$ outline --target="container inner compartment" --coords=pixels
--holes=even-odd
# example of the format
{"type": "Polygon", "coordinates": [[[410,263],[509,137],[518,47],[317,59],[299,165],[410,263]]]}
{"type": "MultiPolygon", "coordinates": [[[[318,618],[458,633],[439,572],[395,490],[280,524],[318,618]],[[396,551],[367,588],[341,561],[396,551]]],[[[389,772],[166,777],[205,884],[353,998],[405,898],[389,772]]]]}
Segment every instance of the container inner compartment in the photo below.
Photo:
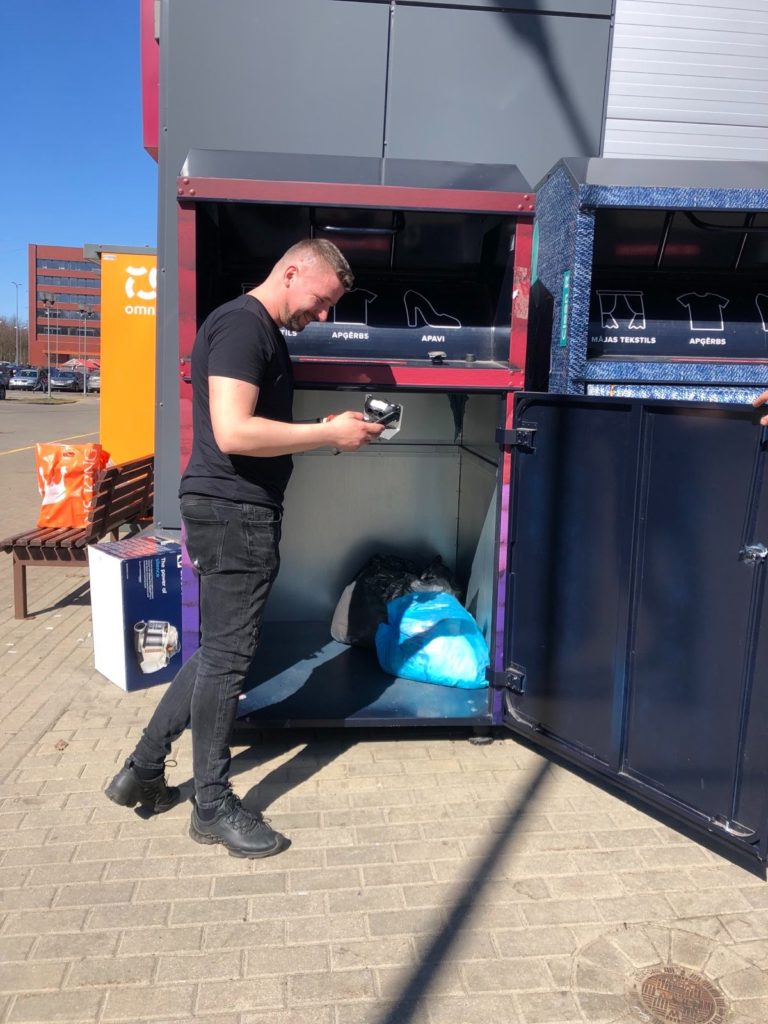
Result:
{"type": "MultiPolygon", "coordinates": [[[[241,714],[272,722],[406,722],[412,720],[484,721],[489,715],[489,689],[468,690],[395,678],[383,672],[373,651],[338,644],[330,635],[331,620],[342,591],[371,556],[394,554],[425,565],[438,554],[458,579],[464,604],[476,619],[490,647],[495,569],[498,449],[493,442],[502,404],[498,394],[449,397],[447,393],[376,392],[377,396],[404,404],[402,431],[389,441],[377,443],[355,453],[310,452],[294,458],[294,473],[287,492],[281,549],[281,569],[267,606],[259,651],[241,705],[241,714]]],[[[302,390],[296,393],[294,414],[297,421],[362,407],[361,393],[302,390]]]]}

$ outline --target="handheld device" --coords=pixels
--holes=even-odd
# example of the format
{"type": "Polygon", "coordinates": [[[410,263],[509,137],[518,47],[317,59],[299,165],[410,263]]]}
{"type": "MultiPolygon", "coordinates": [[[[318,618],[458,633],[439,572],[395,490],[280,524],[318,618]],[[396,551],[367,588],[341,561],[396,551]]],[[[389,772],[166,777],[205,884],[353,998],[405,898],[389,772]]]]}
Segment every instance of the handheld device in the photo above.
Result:
{"type": "MultiPolygon", "coordinates": [[[[403,406],[396,403],[391,403],[367,393],[364,403],[364,421],[383,425],[385,428],[376,440],[388,440],[399,432],[402,422],[403,406]]],[[[341,453],[339,449],[335,449],[332,454],[337,455],[341,453]]]]}
{"type": "Polygon", "coordinates": [[[381,424],[386,428],[379,437],[384,440],[388,440],[400,431],[404,407],[400,404],[388,402],[367,393],[364,404],[364,417],[366,421],[381,424]]]}

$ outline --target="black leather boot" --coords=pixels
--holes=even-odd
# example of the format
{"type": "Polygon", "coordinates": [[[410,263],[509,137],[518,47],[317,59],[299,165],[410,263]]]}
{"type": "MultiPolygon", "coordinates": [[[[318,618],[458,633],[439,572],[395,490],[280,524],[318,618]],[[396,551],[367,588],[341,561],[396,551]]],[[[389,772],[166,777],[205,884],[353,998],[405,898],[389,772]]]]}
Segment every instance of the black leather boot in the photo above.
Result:
{"type": "Polygon", "coordinates": [[[273,830],[260,814],[251,813],[241,806],[240,800],[232,791],[228,791],[215,816],[210,822],[200,818],[195,804],[192,814],[189,834],[196,842],[204,844],[223,844],[232,856],[248,858],[262,858],[277,854],[290,845],[285,836],[273,830]]]}
{"type": "Polygon", "coordinates": [[[105,791],[106,796],[114,802],[122,806],[133,807],[138,803],[156,813],[161,813],[170,809],[178,803],[181,797],[180,788],[167,786],[163,771],[149,780],[140,778],[135,769],[132,761],[128,759],[123,767],[115,776],[105,791]]]}

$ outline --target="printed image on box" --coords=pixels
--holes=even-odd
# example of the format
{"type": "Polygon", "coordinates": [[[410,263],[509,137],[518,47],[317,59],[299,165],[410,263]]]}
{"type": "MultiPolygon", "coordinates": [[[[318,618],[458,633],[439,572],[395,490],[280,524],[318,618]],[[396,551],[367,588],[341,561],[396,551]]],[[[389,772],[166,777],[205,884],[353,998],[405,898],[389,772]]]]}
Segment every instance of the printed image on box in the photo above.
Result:
{"type": "Polygon", "coordinates": [[[96,669],[121,688],[130,691],[170,681],[181,666],[181,544],[152,536],[142,536],[89,546],[89,565],[95,662],[96,669]]]}

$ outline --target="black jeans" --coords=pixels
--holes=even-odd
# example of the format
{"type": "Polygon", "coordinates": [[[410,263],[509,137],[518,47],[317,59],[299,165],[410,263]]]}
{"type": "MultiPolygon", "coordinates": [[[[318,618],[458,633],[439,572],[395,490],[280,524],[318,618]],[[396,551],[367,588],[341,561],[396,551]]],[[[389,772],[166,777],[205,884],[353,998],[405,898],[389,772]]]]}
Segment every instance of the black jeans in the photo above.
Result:
{"type": "Polygon", "coordinates": [[[180,500],[188,553],[200,579],[201,646],[183,666],[158,705],[135,750],[133,759],[140,767],[161,769],[173,741],[191,724],[195,794],[198,806],[209,807],[221,801],[227,789],[231,757],[229,745],[242,687],[257,648],[264,607],[279,567],[279,546],[282,513],[276,508],[187,494],[180,500]]]}

